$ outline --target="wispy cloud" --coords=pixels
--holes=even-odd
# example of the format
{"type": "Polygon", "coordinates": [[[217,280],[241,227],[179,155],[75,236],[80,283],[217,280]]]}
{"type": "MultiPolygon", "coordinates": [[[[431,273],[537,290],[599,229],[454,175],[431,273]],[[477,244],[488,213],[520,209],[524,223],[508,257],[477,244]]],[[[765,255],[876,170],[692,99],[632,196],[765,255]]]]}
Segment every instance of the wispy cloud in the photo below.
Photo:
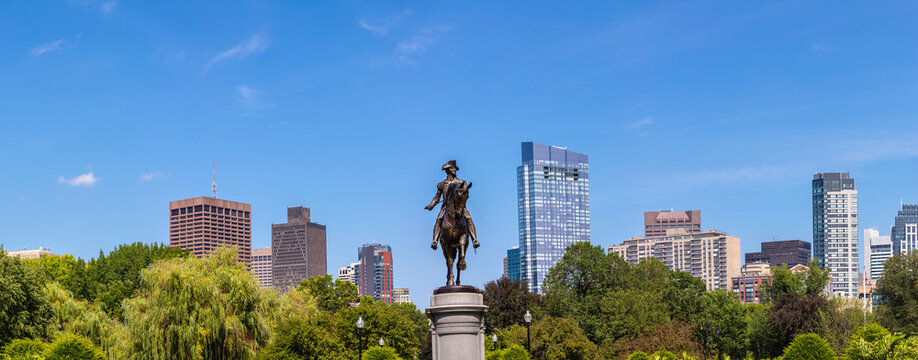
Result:
{"type": "Polygon", "coordinates": [[[59,183],[66,184],[73,186],[86,186],[91,187],[95,185],[101,178],[95,177],[92,171],[88,172],[89,173],[79,175],[75,177],[69,179],[62,176],[58,178],[59,183]]]}
{"type": "Polygon", "coordinates": [[[422,28],[404,40],[398,42],[393,50],[391,56],[383,61],[382,64],[405,65],[419,65],[415,57],[426,52],[428,48],[438,41],[440,34],[450,31],[450,27],[443,25],[428,27],[422,28]]]}
{"type": "Polygon", "coordinates": [[[835,48],[826,44],[819,42],[814,43],[810,44],[810,50],[814,52],[821,53],[830,52],[836,50],[835,48]]]}
{"type": "Polygon", "coordinates": [[[59,39],[55,41],[40,45],[32,49],[30,52],[33,56],[39,56],[51,52],[60,52],[71,48],[77,45],[82,34],[80,33],[70,40],[66,39],[59,39]]]}
{"type": "Polygon", "coordinates": [[[374,33],[383,36],[387,34],[389,30],[389,28],[385,26],[376,26],[368,24],[365,20],[359,20],[358,22],[361,27],[374,33]]]}
{"type": "Polygon", "coordinates": [[[156,179],[165,177],[165,175],[159,172],[152,172],[150,173],[143,173],[138,180],[138,182],[144,182],[156,179]]]}
{"type": "Polygon", "coordinates": [[[70,3],[78,5],[91,10],[98,11],[105,15],[110,15],[115,9],[118,4],[117,0],[71,0],[70,3]]]}
{"type": "Polygon", "coordinates": [[[261,34],[254,34],[249,38],[233,47],[221,51],[207,62],[204,68],[205,74],[209,69],[210,67],[219,62],[230,59],[242,59],[254,54],[263,53],[270,45],[267,39],[261,34]]]}
{"type": "Polygon", "coordinates": [[[626,126],[627,129],[634,130],[640,129],[646,126],[653,124],[654,120],[653,118],[646,118],[630,123],[626,126]]]}
{"type": "Polygon", "coordinates": [[[386,36],[392,28],[399,27],[405,18],[413,15],[413,11],[409,10],[405,10],[395,15],[385,18],[381,20],[371,21],[363,19],[357,20],[360,27],[373,33],[378,36],[386,36]]]}
{"type": "Polygon", "coordinates": [[[265,97],[264,92],[245,85],[238,85],[236,91],[236,102],[238,106],[244,110],[246,114],[253,115],[259,112],[273,107],[273,104],[265,97]]]}

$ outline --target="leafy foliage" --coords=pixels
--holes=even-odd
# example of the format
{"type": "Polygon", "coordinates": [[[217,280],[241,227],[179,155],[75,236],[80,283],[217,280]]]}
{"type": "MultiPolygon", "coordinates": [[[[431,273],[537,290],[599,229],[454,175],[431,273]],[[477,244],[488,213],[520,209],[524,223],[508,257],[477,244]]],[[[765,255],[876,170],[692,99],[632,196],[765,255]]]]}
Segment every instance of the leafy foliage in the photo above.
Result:
{"type": "Polygon", "coordinates": [[[84,337],[72,334],[67,334],[58,338],[51,343],[45,354],[45,360],[105,360],[106,358],[103,352],[84,337]]]}
{"type": "Polygon", "coordinates": [[[374,346],[365,351],[362,357],[362,360],[400,360],[402,359],[395,350],[389,347],[384,347],[374,346]]]}
{"type": "Polygon", "coordinates": [[[522,324],[524,315],[527,310],[537,308],[540,304],[541,300],[541,296],[535,293],[529,292],[528,287],[526,283],[518,280],[512,280],[508,278],[500,278],[486,284],[483,292],[484,304],[488,306],[488,312],[485,313],[485,326],[488,332],[492,332],[497,329],[502,329],[517,324],[522,324]]]}
{"type": "Polygon", "coordinates": [[[15,339],[4,347],[0,359],[21,359],[25,360],[36,359],[43,359],[43,355],[47,347],[41,340],[35,339],[15,339]]]}
{"type": "MultiPolygon", "coordinates": [[[[596,345],[589,341],[585,334],[571,318],[554,318],[549,316],[534,322],[531,326],[531,354],[532,358],[549,360],[560,359],[570,359],[575,360],[592,358],[596,351],[596,345]]],[[[514,325],[506,330],[501,334],[509,343],[525,347],[527,340],[526,328],[518,325],[514,325]]]]}
{"type": "Polygon", "coordinates": [[[350,304],[358,302],[358,288],[352,283],[338,279],[332,280],[332,275],[324,275],[310,278],[302,281],[298,287],[299,290],[304,290],[308,291],[316,298],[319,308],[324,311],[337,311],[346,307],[350,304]]]}
{"type": "Polygon", "coordinates": [[[763,301],[773,303],[779,301],[784,295],[791,294],[802,297],[821,294],[829,280],[828,270],[823,269],[819,267],[815,259],[810,261],[808,270],[801,272],[793,272],[789,270],[786,264],[779,267],[772,267],[769,281],[762,285],[761,290],[763,301]]]}
{"type": "Polygon", "coordinates": [[[905,333],[918,333],[918,251],[912,251],[898,254],[888,259],[884,264],[884,269],[882,275],[877,284],[876,295],[883,300],[876,310],[879,323],[893,331],[905,333]]]}
{"type": "Polygon", "coordinates": [[[42,282],[41,275],[34,267],[25,265],[19,258],[7,256],[4,251],[0,250],[0,347],[17,338],[41,338],[46,336],[46,328],[50,322],[52,314],[50,306],[46,297],[42,291],[42,282]]]}
{"type": "Polygon", "coordinates": [[[513,344],[503,349],[497,349],[486,352],[486,360],[528,360],[531,358],[523,346],[513,344]]]}
{"type": "Polygon", "coordinates": [[[621,357],[622,355],[631,354],[639,352],[653,352],[659,350],[667,350],[676,353],[687,353],[696,356],[702,356],[702,345],[695,341],[692,327],[684,322],[678,320],[674,320],[666,324],[659,326],[655,329],[644,333],[633,339],[621,339],[606,351],[609,357],[621,357]]]}
{"type": "Polygon", "coordinates": [[[810,333],[797,336],[785,350],[783,356],[784,360],[836,360],[836,355],[829,345],[828,342],[817,334],[810,333]]]}
{"type": "Polygon", "coordinates": [[[745,321],[745,310],[736,295],[730,292],[720,290],[706,292],[703,296],[703,309],[697,325],[708,347],[708,354],[728,355],[735,358],[741,358],[745,353],[747,338],[747,325],[745,321]]]}

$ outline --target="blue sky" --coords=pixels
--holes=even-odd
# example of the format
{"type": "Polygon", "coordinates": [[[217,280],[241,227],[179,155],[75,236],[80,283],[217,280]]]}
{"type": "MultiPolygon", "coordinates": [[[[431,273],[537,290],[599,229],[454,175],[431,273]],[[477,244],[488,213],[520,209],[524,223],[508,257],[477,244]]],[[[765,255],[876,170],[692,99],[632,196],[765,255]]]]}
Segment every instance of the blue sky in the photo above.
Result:
{"type": "Polygon", "coordinates": [[[643,210],[702,209],[702,225],[741,237],[743,252],[755,251],[762,240],[798,238],[811,241],[810,179],[816,171],[850,171],[860,192],[860,227],[877,227],[886,235],[900,200],[918,203],[918,26],[915,2],[841,3],[825,1],[580,3],[498,4],[462,1],[337,3],[291,2],[155,2],[74,0],[54,2],[7,2],[0,4],[0,240],[7,249],[46,247],[87,258],[125,242],[168,242],[168,201],[210,194],[211,164],[216,161],[220,198],[252,203],[254,246],[270,245],[270,224],[285,222],[286,206],[311,206],[314,221],[328,225],[328,272],[355,260],[358,245],[376,241],[393,246],[396,287],[410,287],[414,301],[425,308],[429,292],[444,281],[441,255],[427,248],[435,214],[423,210],[442,176],[441,163],[458,159],[461,176],[476,183],[469,203],[483,245],[471,259],[465,282],[478,285],[499,277],[504,250],[518,243],[515,171],[523,139],[561,146],[591,156],[592,241],[605,247],[641,233],[643,210]]]}

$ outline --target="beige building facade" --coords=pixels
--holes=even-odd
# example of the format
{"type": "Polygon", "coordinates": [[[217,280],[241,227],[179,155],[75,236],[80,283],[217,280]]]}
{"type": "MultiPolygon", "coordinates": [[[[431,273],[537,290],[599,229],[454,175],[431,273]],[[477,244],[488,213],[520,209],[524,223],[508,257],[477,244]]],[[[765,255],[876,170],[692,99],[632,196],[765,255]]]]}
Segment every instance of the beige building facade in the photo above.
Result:
{"type": "Polygon", "coordinates": [[[269,246],[264,248],[257,248],[252,250],[252,263],[251,270],[259,281],[262,287],[269,287],[273,286],[272,277],[272,250],[269,246]]]}
{"type": "Polygon", "coordinates": [[[194,198],[170,202],[170,246],[177,247],[187,250],[199,257],[205,256],[219,247],[230,247],[234,246],[238,248],[237,260],[249,266],[251,259],[251,205],[243,203],[209,197],[194,198]]]}

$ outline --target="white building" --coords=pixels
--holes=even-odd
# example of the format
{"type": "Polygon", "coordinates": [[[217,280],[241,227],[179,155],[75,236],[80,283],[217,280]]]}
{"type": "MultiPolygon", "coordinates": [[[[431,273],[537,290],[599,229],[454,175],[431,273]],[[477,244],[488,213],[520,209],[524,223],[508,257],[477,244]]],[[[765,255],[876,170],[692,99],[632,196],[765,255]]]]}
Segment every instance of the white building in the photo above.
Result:
{"type": "Polygon", "coordinates": [[[879,231],[875,228],[864,229],[866,250],[865,258],[867,263],[867,269],[868,277],[875,280],[879,279],[883,270],[883,263],[893,255],[893,243],[890,235],[879,235],[879,231]]]}
{"type": "Polygon", "coordinates": [[[357,283],[360,263],[358,261],[347,266],[339,268],[338,275],[338,279],[341,280],[350,282],[356,285],[357,283]]]}
{"type": "Polygon", "coordinates": [[[828,288],[829,294],[857,298],[859,280],[859,258],[858,245],[859,241],[858,220],[858,192],[855,188],[854,179],[846,172],[815,173],[812,182],[813,226],[813,254],[823,268],[828,269],[830,278],[828,288]]]}

